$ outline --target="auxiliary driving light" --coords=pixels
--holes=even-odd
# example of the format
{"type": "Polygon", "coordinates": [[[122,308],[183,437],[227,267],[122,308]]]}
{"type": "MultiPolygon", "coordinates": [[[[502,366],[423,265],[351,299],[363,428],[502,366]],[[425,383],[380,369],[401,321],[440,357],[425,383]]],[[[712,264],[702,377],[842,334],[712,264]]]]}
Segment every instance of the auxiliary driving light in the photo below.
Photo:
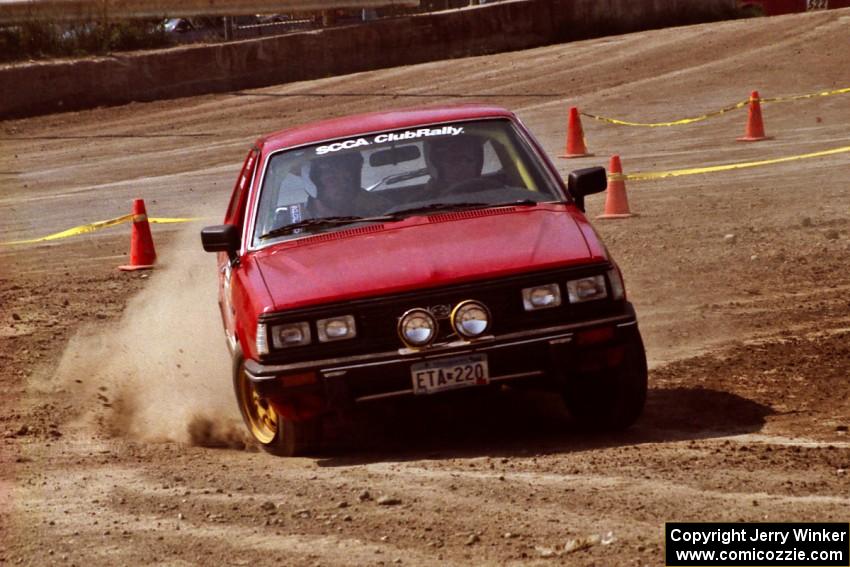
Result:
{"type": "Polygon", "coordinates": [[[436,338],[438,331],[438,323],[434,316],[426,309],[418,308],[406,311],[399,320],[398,329],[398,333],[403,342],[412,348],[419,348],[427,346],[436,338]]]}
{"type": "Polygon", "coordinates": [[[450,318],[452,326],[457,335],[463,338],[470,339],[479,337],[485,333],[489,328],[491,323],[491,316],[489,311],[485,305],[475,300],[465,300],[458,304],[452,311],[450,318]]]}

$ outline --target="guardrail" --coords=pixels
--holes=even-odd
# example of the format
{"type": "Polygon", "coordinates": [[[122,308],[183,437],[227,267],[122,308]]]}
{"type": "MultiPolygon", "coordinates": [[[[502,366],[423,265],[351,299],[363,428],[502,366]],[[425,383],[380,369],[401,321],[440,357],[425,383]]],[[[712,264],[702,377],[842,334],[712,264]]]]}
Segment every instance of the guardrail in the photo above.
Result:
{"type": "Polygon", "coordinates": [[[218,16],[228,16],[269,13],[287,13],[351,8],[355,9],[385,7],[418,7],[421,0],[178,0],[0,0],[0,26],[40,20],[47,20],[56,22],[91,21],[107,19],[148,18],[203,15],[218,16]]]}

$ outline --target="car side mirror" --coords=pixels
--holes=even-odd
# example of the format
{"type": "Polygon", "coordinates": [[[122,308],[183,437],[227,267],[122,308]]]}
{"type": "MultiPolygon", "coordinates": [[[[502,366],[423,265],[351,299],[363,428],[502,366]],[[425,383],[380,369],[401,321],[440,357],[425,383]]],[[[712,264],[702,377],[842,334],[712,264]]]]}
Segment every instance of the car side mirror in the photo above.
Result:
{"type": "Polygon", "coordinates": [[[587,195],[598,193],[604,191],[607,186],[607,175],[604,167],[592,167],[571,171],[568,176],[568,192],[574,200],[579,209],[583,212],[585,211],[585,205],[584,200],[587,195]]]}
{"type": "Polygon", "coordinates": [[[205,251],[210,252],[227,252],[231,260],[234,260],[241,244],[241,237],[239,231],[236,226],[228,224],[205,227],[201,231],[201,239],[205,251]]]}

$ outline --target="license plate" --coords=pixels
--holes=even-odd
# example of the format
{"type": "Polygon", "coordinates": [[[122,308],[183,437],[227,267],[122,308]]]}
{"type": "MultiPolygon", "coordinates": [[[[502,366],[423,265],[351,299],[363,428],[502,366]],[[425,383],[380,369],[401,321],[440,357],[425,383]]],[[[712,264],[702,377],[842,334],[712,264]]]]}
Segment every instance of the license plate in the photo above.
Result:
{"type": "Polygon", "coordinates": [[[415,394],[428,394],[460,388],[489,384],[489,373],[487,356],[483,354],[476,354],[417,363],[411,366],[411,372],[413,387],[415,394]]]}

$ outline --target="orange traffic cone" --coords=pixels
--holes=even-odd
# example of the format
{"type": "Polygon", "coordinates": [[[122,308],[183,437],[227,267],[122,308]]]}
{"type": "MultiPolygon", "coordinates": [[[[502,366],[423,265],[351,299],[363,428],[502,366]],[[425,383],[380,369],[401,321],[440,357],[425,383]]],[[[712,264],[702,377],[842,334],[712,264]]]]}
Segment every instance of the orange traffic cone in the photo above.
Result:
{"type": "Polygon", "coordinates": [[[752,91],[749,102],[748,119],[744,137],[737,138],[738,141],[752,142],[764,140],[772,138],[765,135],[763,120],[761,110],[759,93],[756,91],[752,91]]]}
{"type": "Polygon", "coordinates": [[[612,219],[627,218],[635,215],[630,212],[626,193],[625,182],[622,178],[622,168],[619,155],[613,155],[610,160],[609,171],[609,179],[606,191],[606,200],[604,214],[597,216],[596,219],[612,219]]]}
{"type": "Polygon", "coordinates": [[[135,199],[133,203],[133,211],[130,254],[130,264],[119,266],[119,270],[131,271],[135,270],[152,269],[156,258],[156,254],[150,230],[149,224],[143,199],[135,199]]]}
{"type": "Polygon", "coordinates": [[[588,152],[585,144],[584,135],[579,113],[577,107],[571,107],[569,113],[565,154],[558,156],[564,158],[573,158],[584,157],[594,155],[588,152]]]}

